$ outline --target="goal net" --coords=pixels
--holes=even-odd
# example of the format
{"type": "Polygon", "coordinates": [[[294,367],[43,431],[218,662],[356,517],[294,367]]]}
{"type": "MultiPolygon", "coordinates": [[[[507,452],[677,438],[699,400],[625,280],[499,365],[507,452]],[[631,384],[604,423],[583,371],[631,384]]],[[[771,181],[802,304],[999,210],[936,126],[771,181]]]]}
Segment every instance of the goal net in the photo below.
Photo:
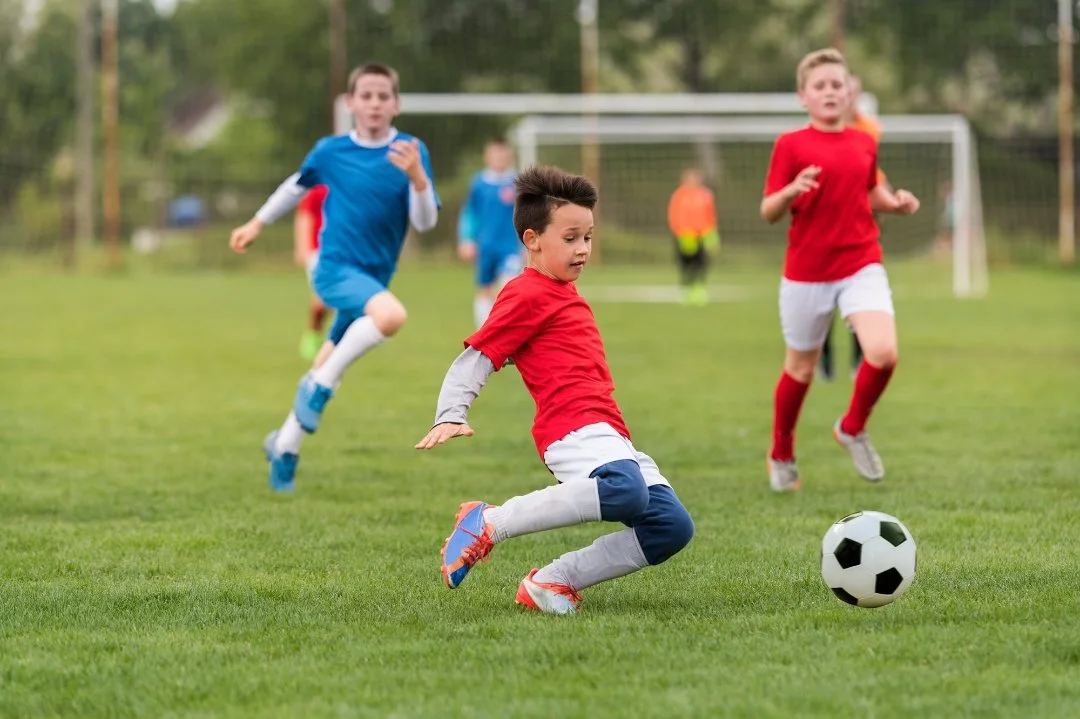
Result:
{"type": "MultiPolygon", "coordinates": [[[[630,115],[534,115],[524,117],[509,133],[518,150],[520,164],[549,163],[580,171],[583,144],[601,144],[600,183],[602,200],[602,256],[606,262],[670,262],[671,248],[666,222],[666,205],[683,169],[692,165],[702,170],[715,190],[724,257],[729,261],[773,255],[778,262],[786,240],[786,223],[769,226],[759,218],[759,205],[772,145],[779,134],[805,125],[805,116],[753,115],[728,116],[630,115]]],[[[914,256],[936,252],[951,255],[954,294],[959,297],[977,297],[987,290],[986,255],[975,141],[965,117],[948,115],[887,115],[879,117],[882,129],[879,164],[892,186],[912,190],[922,201],[922,210],[911,218],[881,217],[882,241],[888,257],[914,256]]]]}

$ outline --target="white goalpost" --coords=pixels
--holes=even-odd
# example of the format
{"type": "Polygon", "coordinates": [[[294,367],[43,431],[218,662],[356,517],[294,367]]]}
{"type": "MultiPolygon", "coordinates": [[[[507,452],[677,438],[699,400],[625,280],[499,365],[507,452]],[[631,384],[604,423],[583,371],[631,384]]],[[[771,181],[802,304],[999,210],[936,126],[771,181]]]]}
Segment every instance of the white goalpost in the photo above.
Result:
{"type": "MultiPolygon", "coordinates": [[[[541,161],[540,148],[563,145],[579,146],[585,138],[604,144],[639,145],[673,143],[771,143],[780,134],[806,125],[805,116],[682,116],[654,115],[585,117],[532,115],[515,124],[511,134],[523,167],[541,161]]],[[[952,249],[954,295],[964,298],[981,296],[987,291],[988,281],[980,186],[975,143],[970,126],[964,117],[957,115],[885,115],[877,118],[881,123],[883,143],[945,144],[950,148],[949,179],[952,187],[954,223],[952,249]]],[[[765,168],[754,167],[754,182],[759,182],[765,168]]]]}
{"type": "MultiPolygon", "coordinates": [[[[627,223],[656,229],[656,218],[664,213],[655,206],[660,192],[672,190],[667,184],[677,179],[676,163],[688,161],[687,146],[723,148],[720,155],[731,159],[726,173],[744,192],[740,204],[756,201],[745,192],[752,184],[759,195],[770,146],[778,134],[805,125],[804,109],[795,93],[640,94],[405,93],[400,97],[403,115],[496,116],[515,122],[507,136],[515,144],[521,166],[544,160],[543,154],[562,148],[566,161],[572,162],[572,147],[588,144],[608,145],[603,162],[617,162],[624,204],[641,211],[627,223]]],[[[903,181],[918,182],[924,209],[918,216],[921,230],[933,235],[937,219],[929,208],[938,189],[935,181],[951,182],[952,290],[957,297],[981,297],[988,289],[988,276],[981,196],[975,138],[965,117],[957,115],[877,115],[877,98],[869,92],[859,98],[860,111],[876,116],[882,127],[882,154],[894,151],[882,165],[892,180],[892,170],[913,169],[903,181]],[[909,142],[911,150],[894,147],[909,142]]],[[[335,109],[335,131],[343,134],[353,126],[344,98],[339,96],[335,109]]],[[[750,234],[763,232],[759,223],[746,223],[740,228],[750,234]]],[[[610,174],[600,179],[607,198],[612,198],[610,174]]]]}

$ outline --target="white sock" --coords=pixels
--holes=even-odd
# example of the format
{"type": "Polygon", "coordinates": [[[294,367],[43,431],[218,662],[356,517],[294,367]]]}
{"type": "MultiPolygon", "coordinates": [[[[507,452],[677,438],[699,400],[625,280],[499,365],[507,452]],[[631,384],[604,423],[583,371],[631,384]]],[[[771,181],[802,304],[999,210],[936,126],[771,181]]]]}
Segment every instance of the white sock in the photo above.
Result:
{"type": "Polygon", "coordinates": [[[630,574],[649,565],[632,528],[627,529],[600,537],[589,546],[563,555],[550,564],[540,569],[533,577],[534,581],[567,585],[578,591],[602,582],[630,574]]]}
{"type": "Polygon", "coordinates": [[[312,376],[315,382],[325,387],[337,387],[345,371],[354,361],[386,339],[376,327],[370,317],[362,317],[351,324],[323,365],[312,372],[312,376]]]}
{"type": "Polygon", "coordinates": [[[294,413],[290,411],[276,438],[275,449],[278,453],[289,453],[298,454],[303,435],[303,431],[294,413]]]}
{"type": "Polygon", "coordinates": [[[493,301],[485,297],[477,297],[474,301],[474,320],[476,328],[480,328],[486,320],[491,311],[493,305],[493,301]]]}
{"type": "Polygon", "coordinates": [[[597,483],[591,479],[586,481],[577,481],[550,486],[526,495],[511,498],[501,505],[485,509],[485,520],[495,526],[494,542],[498,542],[509,538],[546,530],[601,520],[600,506],[597,483]]]}

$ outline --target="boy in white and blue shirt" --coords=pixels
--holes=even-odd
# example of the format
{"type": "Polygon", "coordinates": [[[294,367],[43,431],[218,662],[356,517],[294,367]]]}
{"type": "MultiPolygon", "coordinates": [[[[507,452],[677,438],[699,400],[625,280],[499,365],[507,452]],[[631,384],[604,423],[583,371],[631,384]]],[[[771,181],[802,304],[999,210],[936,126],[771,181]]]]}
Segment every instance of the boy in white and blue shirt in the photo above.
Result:
{"type": "Polygon", "coordinates": [[[347,101],[356,126],[349,134],[325,138],[316,143],[297,172],[282,184],[249,222],[233,231],[229,245],[241,254],[257,238],[263,227],[293,209],[308,189],[320,183],[331,188],[325,207],[319,259],[311,280],[316,294],[337,313],[327,341],[310,371],[301,379],[292,409],[281,428],[269,434],[263,447],[270,465],[269,482],[274,491],[292,491],[303,433],[316,432],[324,409],[349,366],[362,355],[396,333],[406,321],[405,306],[388,290],[410,223],[421,233],[435,227],[439,205],[427,149],[419,139],[395,129],[391,123],[400,111],[397,72],[382,64],[368,64],[354,70],[349,79],[347,101]]]}

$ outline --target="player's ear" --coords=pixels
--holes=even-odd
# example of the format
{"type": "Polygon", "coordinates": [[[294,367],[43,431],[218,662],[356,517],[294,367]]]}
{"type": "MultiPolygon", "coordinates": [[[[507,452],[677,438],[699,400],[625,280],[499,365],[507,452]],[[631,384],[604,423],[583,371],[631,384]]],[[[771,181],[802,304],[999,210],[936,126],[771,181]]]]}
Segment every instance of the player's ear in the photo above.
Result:
{"type": "Polygon", "coordinates": [[[522,236],[522,241],[526,248],[532,251],[536,251],[539,247],[539,235],[532,229],[526,229],[522,236]]]}

